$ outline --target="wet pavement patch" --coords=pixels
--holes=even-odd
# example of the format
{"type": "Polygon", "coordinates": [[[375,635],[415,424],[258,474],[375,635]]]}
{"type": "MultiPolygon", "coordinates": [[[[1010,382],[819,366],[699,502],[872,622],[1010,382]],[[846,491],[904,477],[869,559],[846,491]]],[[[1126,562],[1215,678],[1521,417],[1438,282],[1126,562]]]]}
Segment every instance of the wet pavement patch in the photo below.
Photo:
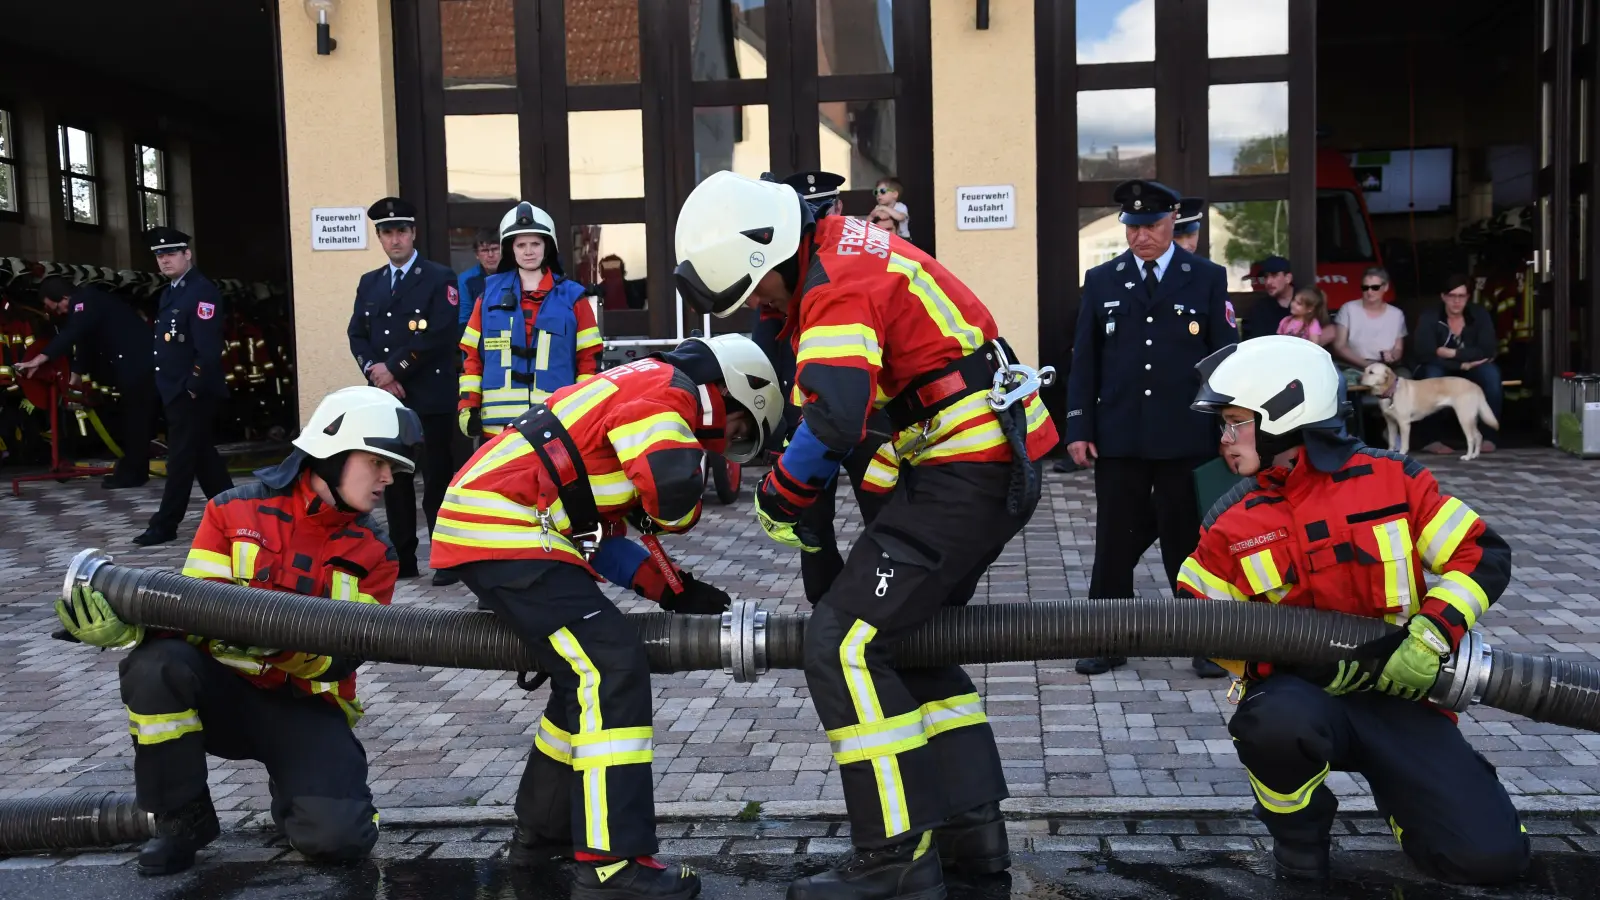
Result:
{"type": "MultiPolygon", "coordinates": [[[[1232,853],[1131,851],[1124,853],[1019,853],[1010,873],[985,879],[948,878],[949,900],[1290,900],[1451,900],[1487,897],[1508,900],[1600,900],[1600,857],[1575,853],[1538,853],[1527,880],[1515,886],[1493,889],[1456,888],[1421,878],[1398,851],[1336,853],[1334,880],[1321,886],[1272,878],[1267,855],[1259,851],[1232,853]]],[[[186,874],[147,880],[125,865],[0,869],[0,896],[10,900],[359,900],[567,900],[570,888],[569,870],[559,866],[516,871],[497,859],[378,860],[344,868],[275,863],[203,863],[186,874]]],[[[703,873],[706,900],[780,900],[792,879],[822,871],[837,858],[823,855],[753,854],[684,859],[703,873]]]]}

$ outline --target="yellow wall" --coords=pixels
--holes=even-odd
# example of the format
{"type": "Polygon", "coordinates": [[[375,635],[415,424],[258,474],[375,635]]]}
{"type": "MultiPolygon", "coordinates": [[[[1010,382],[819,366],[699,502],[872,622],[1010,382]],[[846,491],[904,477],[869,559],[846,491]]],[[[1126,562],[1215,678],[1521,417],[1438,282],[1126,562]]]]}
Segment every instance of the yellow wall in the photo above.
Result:
{"type": "Polygon", "coordinates": [[[338,47],[328,56],[317,56],[315,28],[299,0],[280,0],[281,40],[291,248],[291,268],[296,320],[296,357],[301,421],[305,420],[325,394],[340,387],[363,383],[349,350],[345,334],[359,275],[383,265],[385,258],[368,223],[367,251],[311,251],[310,210],[314,207],[367,207],[382,197],[395,194],[398,187],[391,18],[388,0],[341,0],[331,30],[338,47]]]}
{"type": "Polygon", "coordinates": [[[935,197],[938,216],[938,260],[971,287],[993,312],[1001,331],[1024,361],[1037,363],[1037,260],[1034,21],[1032,0],[992,0],[990,29],[976,30],[974,3],[942,0],[931,5],[935,197]],[[955,193],[958,186],[1014,184],[1016,201],[1016,229],[960,232],[956,230],[955,193]]]}

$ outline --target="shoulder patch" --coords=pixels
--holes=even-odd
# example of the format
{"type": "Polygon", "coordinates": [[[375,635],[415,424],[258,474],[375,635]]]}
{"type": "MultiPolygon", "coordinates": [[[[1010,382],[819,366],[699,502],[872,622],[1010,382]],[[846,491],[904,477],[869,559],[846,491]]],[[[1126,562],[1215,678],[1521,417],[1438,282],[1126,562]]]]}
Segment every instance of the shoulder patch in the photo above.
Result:
{"type": "Polygon", "coordinates": [[[447,300],[451,306],[459,306],[459,292],[457,286],[446,284],[446,292],[447,300]]]}
{"type": "Polygon", "coordinates": [[[216,312],[216,308],[214,304],[207,302],[198,302],[196,312],[199,318],[203,320],[209,320],[213,318],[216,312]]]}
{"type": "Polygon", "coordinates": [[[1407,477],[1415,478],[1427,470],[1424,466],[1407,455],[1384,448],[1378,448],[1367,445],[1363,445],[1357,448],[1356,453],[1372,457],[1397,461],[1402,463],[1404,472],[1407,477]]]}
{"type": "Polygon", "coordinates": [[[1250,478],[1244,478],[1215,502],[1207,513],[1202,523],[1203,528],[1210,528],[1224,512],[1243,500],[1246,496],[1258,488],[1256,481],[1250,478]]]}

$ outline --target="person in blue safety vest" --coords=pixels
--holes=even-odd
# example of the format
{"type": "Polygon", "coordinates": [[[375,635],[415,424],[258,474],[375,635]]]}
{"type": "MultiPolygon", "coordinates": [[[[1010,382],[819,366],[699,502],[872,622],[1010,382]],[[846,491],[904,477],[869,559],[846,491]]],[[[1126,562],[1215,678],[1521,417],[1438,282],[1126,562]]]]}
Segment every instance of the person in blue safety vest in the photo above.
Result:
{"type": "Polygon", "coordinates": [[[603,342],[594,311],[581,283],[564,278],[553,221],[545,211],[524,201],[506,213],[500,225],[501,258],[497,271],[486,279],[482,295],[477,299],[459,345],[465,356],[459,386],[458,417],[460,429],[470,438],[497,434],[532,406],[545,400],[556,390],[596,375],[603,342]]]}
{"type": "Polygon", "coordinates": [[[479,228],[474,237],[474,254],[478,264],[462,272],[458,277],[458,289],[460,297],[466,301],[458,307],[458,332],[464,332],[475,307],[474,299],[482,295],[486,279],[498,269],[502,255],[498,231],[493,228],[479,228]]]}

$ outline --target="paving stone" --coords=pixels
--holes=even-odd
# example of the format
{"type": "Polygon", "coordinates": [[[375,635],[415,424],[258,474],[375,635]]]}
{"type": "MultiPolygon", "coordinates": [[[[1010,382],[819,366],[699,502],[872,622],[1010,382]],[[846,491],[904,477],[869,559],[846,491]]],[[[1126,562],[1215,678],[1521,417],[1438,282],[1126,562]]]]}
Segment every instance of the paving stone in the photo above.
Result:
{"type": "Polygon", "coordinates": [[[428,856],[433,859],[487,859],[492,857],[500,851],[502,845],[497,843],[470,841],[453,841],[439,844],[428,856]]]}
{"type": "Polygon", "coordinates": [[[1333,844],[1337,849],[1348,851],[1394,851],[1400,848],[1393,837],[1364,836],[1355,836],[1333,837],[1333,844]]]}
{"type": "Polygon", "coordinates": [[[1102,849],[1100,838],[1086,835],[1076,836],[1037,835],[1030,838],[1033,849],[1037,852],[1098,852],[1102,849]]]}
{"type": "Polygon", "coordinates": [[[97,852],[80,854],[62,861],[61,866],[118,866],[131,862],[137,858],[138,853],[118,853],[97,852]]]}
{"type": "Polygon", "coordinates": [[[794,854],[798,852],[799,839],[764,839],[736,839],[731,841],[725,853],[746,855],[755,854],[794,854]]]}
{"type": "Polygon", "coordinates": [[[723,839],[671,839],[658,842],[660,846],[659,855],[666,856],[710,856],[719,855],[727,841],[723,839]]]}
{"type": "Polygon", "coordinates": [[[804,852],[817,855],[830,854],[846,854],[852,852],[854,848],[852,842],[846,838],[828,838],[818,837],[811,838],[806,842],[804,852]]]}
{"type": "Polygon", "coordinates": [[[1165,836],[1130,836],[1124,837],[1112,836],[1105,839],[1112,853],[1136,851],[1170,851],[1174,849],[1173,838],[1165,836]]]}
{"type": "Polygon", "coordinates": [[[1182,835],[1177,838],[1179,848],[1183,850],[1206,851],[1227,851],[1231,852],[1250,851],[1258,849],[1254,840],[1246,836],[1208,835],[1204,836],[1182,835]]]}

